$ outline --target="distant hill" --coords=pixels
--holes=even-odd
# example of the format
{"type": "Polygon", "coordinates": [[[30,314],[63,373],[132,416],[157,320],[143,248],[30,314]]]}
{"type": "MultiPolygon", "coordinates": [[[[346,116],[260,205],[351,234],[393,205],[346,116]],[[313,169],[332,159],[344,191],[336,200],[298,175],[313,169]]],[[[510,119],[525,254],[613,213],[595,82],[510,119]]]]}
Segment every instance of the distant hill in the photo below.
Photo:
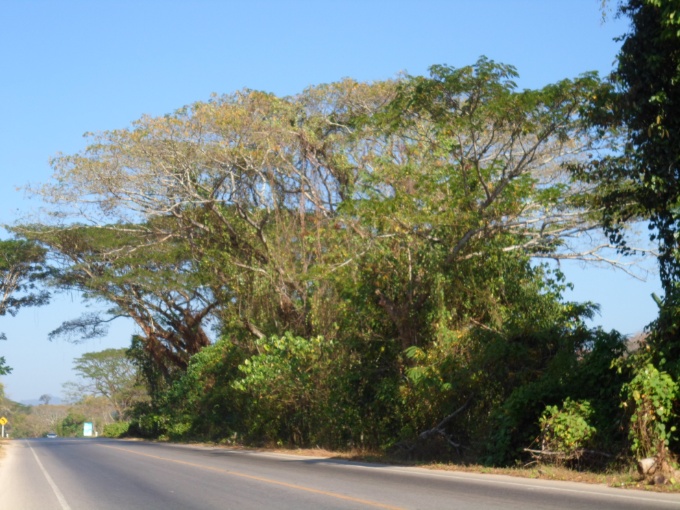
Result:
{"type": "MultiPolygon", "coordinates": [[[[43,403],[38,397],[37,399],[23,400],[18,403],[29,406],[33,406],[42,405],[43,403]]],[[[64,403],[65,402],[61,399],[57,397],[52,397],[49,402],[50,405],[59,405],[64,403]]]]}

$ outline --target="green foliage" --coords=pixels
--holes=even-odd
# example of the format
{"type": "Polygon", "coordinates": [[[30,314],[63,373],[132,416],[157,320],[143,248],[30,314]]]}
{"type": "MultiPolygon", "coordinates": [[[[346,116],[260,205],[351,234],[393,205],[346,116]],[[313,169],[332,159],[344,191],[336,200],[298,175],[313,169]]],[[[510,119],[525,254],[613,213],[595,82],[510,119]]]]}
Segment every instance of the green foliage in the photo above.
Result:
{"type": "MultiPolygon", "coordinates": [[[[612,370],[611,365],[625,353],[625,339],[616,332],[606,333],[600,330],[577,329],[570,334],[561,334],[561,348],[539,372],[534,369],[527,370],[523,383],[508,384],[503,400],[491,407],[491,428],[486,448],[486,462],[496,465],[505,465],[522,456],[523,449],[540,435],[539,419],[546,406],[556,406],[569,398],[575,401],[589,401],[592,411],[589,423],[596,429],[591,445],[604,451],[619,452],[625,443],[625,424],[618,405],[620,391],[627,378],[627,371],[612,370]]],[[[553,330],[550,334],[555,338],[558,334],[553,330]]]]}
{"type": "Polygon", "coordinates": [[[0,376],[10,374],[12,370],[12,368],[7,365],[4,356],[0,356],[0,376]]]}
{"type": "Polygon", "coordinates": [[[120,421],[104,425],[103,430],[103,435],[106,437],[119,438],[127,436],[129,430],[130,424],[129,422],[120,421]]]}
{"type": "Polygon", "coordinates": [[[234,387],[247,395],[246,399],[256,403],[249,412],[249,432],[262,439],[273,442],[284,439],[296,445],[302,445],[315,438],[324,417],[321,409],[328,400],[328,371],[333,359],[333,344],[320,337],[308,339],[297,337],[289,332],[279,337],[275,336],[258,340],[256,344],[259,353],[244,361],[239,367],[242,377],[234,382],[234,387]]]}
{"type": "Polygon", "coordinates": [[[160,409],[159,401],[140,403],[135,406],[131,413],[128,431],[130,436],[153,439],[156,438],[167,437],[168,430],[172,425],[172,415],[160,409]]]}
{"type": "Polygon", "coordinates": [[[604,226],[612,241],[624,252],[630,251],[625,230],[626,223],[632,220],[649,220],[650,239],[657,245],[661,281],[666,295],[670,296],[680,275],[679,238],[680,212],[678,208],[680,151],[676,142],[680,134],[680,34],[678,28],[677,14],[680,4],[677,0],[625,0],[620,3],[618,12],[630,20],[630,31],[620,38],[623,43],[610,84],[592,97],[591,121],[600,131],[601,135],[617,138],[617,150],[601,158],[595,158],[586,166],[583,174],[596,188],[593,198],[602,211],[604,226]]]}
{"type": "Polygon", "coordinates": [[[103,351],[86,353],[74,360],[74,370],[85,382],[81,384],[75,384],[75,391],[81,397],[87,395],[102,396],[114,407],[115,420],[123,420],[132,406],[139,401],[145,400],[147,396],[139,380],[139,375],[132,359],[128,357],[126,349],[107,349],[103,351]]]}
{"type": "MultiPolygon", "coordinates": [[[[46,250],[35,242],[17,239],[0,240],[0,317],[7,315],[15,316],[21,308],[44,305],[49,301],[50,295],[48,291],[40,288],[41,283],[45,282],[51,274],[45,263],[46,250]]],[[[0,361],[0,375],[7,375],[11,369],[6,365],[4,357],[0,361]]],[[[5,334],[0,331],[0,340],[6,339],[5,334]]]]}
{"type": "Polygon", "coordinates": [[[38,284],[49,277],[50,273],[45,264],[46,250],[34,242],[23,240],[1,240],[0,245],[0,295],[0,316],[7,314],[16,315],[21,307],[38,306],[47,303],[49,299],[49,293],[45,290],[40,290],[38,284]]]}
{"type": "Polygon", "coordinates": [[[85,416],[75,411],[70,411],[58,426],[56,432],[63,437],[82,437],[83,433],[83,425],[87,420],[85,416]]]}
{"type": "Polygon", "coordinates": [[[120,224],[94,227],[75,224],[65,228],[50,228],[40,225],[25,225],[14,229],[22,236],[47,247],[57,255],[52,284],[61,289],[80,291],[87,300],[103,300],[114,306],[104,313],[86,313],[79,317],[67,320],[49,334],[50,339],[62,337],[75,341],[80,341],[103,336],[108,332],[108,323],[119,317],[127,317],[133,320],[144,334],[138,336],[142,347],[152,359],[157,368],[167,375],[175,369],[185,369],[189,356],[210,342],[202,323],[216,304],[197,271],[192,270],[192,255],[186,242],[167,233],[173,226],[167,217],[157,217],[141,224],[120,224]]]}
{"type": "Polygon", "coordinates": [[[678,385],[667,373],[659,371],[654,365],[643,361],[633,371],[634,376],[632,380],[624,385],[622,389],[622,395],[625,399],[624,406],[630,410],[630,421],[629,436],[631,443],[631,451],[638,459],[658,455],[664,458],[672,435],[676,430],[676,426],[670,426],[669,422],[673,416],[673,407],[678,397],[678,385]]]}
{"type": "Polygon", "coordinates": [[[171,437],[198,437],[216,440],[231,436],[240,430],[245,404],[243,396],[231,386],[240,375],[238,368],[245,358],[242,350],[223,339],[215,344],[208,346],[191,358],[187,371],[176,380],[165,394],[162,406],[171,417],[174,424],[166,433],[171,437]]]}
{"type": "Polygon", "coordinates": [[[677,0],[624,0],[619,3],[619,13],[630,21],[628,33],[621,37],[622,45],[616,68],[607,87],[592,98],[591,122],[602,136],[615,137],[617,148],[606,156],[595,158],[581,169],[579,176],[589,181],[595,191],[590,197],[602,213],[603,224],[610,239],[623,253],[631,253],[626,232],[626,224],[631,221],[648,221],[650,240],[657,246],[660,278],[664,293],[663,298],[655,298],[659,307],[659,316],[648,328],[646,343],[648,351],[624,367],[632,374],[623,394],[634,418],[627,426],[635,455],[663,454],[667,446],[677,447],[677,440],[671,433],[672,428],[678,426],[676,398],[665,408],[659,403],[670,398],[672,381],[680,378],[680,308],[678,304],[680,273],[680,217],[679,200],[680,152],[677,141],[680,136],[680,34],[678,29],[680,4],[677,0]],[[656,367],[663,367],[669,374],[660,373],[656,367]],[[656,394],[657,405],[650,399],[652,394],[656,394]],[[656,415],[656,408],[662,409],[662,415],[656,415]]]}
{"type": "Polygon", "coordinates": [[[661,2],[646,0],[630,0],[622,4],[621,12],[630,18],[632,23],[630,33],[626,35],[619,58],[619,65],[614,77],[621,89],[620,108],[622,121],[628,128],[630,171],[637,185],[635,197],[643,207],[650,220],[651,237],[658,242],[661,279],[665,290],[670,293],[672,283],[680,277],[680,259],[678,255],[678,228],[680,224],[678,213],[678,169],[680,162],[680,152],[675,141],[680,131],[678,116],[680,109],[679,63],[680,47],[680,34],[673,27],[677,22],[674,18],[679,5],[676,0],[661,2]]]}
{"type": "Polygon", "coordinates": [[[138,335],[132,335],[130,348],[126,351],[126,355],[136,367],[140,377],[152,402],[162,399],[165,392],[175,376],[175,372],[169,372],[163,364],[159,362],[149,351],[146,347],[147,345],[145,339],[138,335]]]}
{"type": "Polygon", "coordinates": [[[594,434],[596,429],[589,423],[593,414],[593,409],[588,401],[574,401],[568,398],[560,406],[547,406],[539,418],[541,450],[548,452],[556,452],[562,455],[553,458],[559,461],[568,460],[578,457],[580,450],[586,446],[594,434]]]}
{"type": "MultiPolygon", "coordinates": [[[[596,311],[595,305],[563,302],[564,276],[539,262],[543,258],[577,257],[572,240],[593,230],[597,221],[580,185],[570,180],[565,164],[577,165],[591,150],[605,146],[582,126],[583,105],[603,86],[593,74],[534,90],[517,91],[514,68],[483,58],[470,67],[432,66],[429,75],[366,85],[350,80],[312,88],[288,98],[248,90],[195,104],[164,117],[144,117],[127,129],[99,133],[81,153],[54,159],[58,185],[45,186],[43,193],[66,208],[87,197],[89,210],[106,228],[72,224],[69,228],[23,227],[22,234],[49,247],[60,262],[57,284],[114,304],[110,314],[131,316],[141,330],[128,353],[146,383],[150,399],[134,405],[128,433],[152,437],[390,449],[432,430],[474,457],[493,450],[495,463],[514,462],[528,435],[535,437],[541,412],[568,399],[591,401],[593,422],[601,435],[616,420],[606,399],[620,392],[620,381],[611,375],[610,360],[621,354],[616,336],[588,330],[583,322],[596,311]],[[214,327],[220,340],[211,344],[206,327],[214,327]]],[[[106,317],[86,316],[63,324],[55,333],[101,334],[106,317]]],[[[93,379],[89,371],[96,359],[81,359],[80,369],[93,379]]]]}

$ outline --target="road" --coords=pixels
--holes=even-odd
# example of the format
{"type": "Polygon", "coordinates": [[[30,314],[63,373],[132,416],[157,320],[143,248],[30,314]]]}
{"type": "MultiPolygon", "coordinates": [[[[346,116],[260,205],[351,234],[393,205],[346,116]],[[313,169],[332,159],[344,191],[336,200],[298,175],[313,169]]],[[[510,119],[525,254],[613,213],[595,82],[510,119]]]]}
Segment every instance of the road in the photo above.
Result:
{"type": "Polygon", "coordinates": [[[477,510],[500,509],[663,509],[680,508],[680,496],[618,489],[573,483],[522,479],[503,476],[437,471],[351,462],[331,459],[231,450],[220,448],[176,445],[104,439],[58,439],[11,440],[0,463],[0,501],[3,507],[20,510],[76,510],[141,509],[145,510],[230,509],[462,509],[477,510]]]}

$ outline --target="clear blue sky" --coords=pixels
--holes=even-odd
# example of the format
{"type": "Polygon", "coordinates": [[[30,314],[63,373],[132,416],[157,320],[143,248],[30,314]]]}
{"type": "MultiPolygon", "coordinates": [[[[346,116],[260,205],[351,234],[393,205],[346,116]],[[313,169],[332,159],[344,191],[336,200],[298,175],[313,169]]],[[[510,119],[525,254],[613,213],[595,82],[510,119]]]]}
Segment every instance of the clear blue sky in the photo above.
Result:
{"type": "MultiPolygon", "coordinates": [[[[602,24],[601,0],[298,0],[74,1],[4,0],[0,12],[0,176],[0,223],[12,223],[36,207],[18,188],[28,183],[44,182],[50,178],[49,158],[59,152],[72,153],[84,147],[83,132],[125,127],[143,114],[162,115],[194,101],[208,99],[211,93],[228,93],[246,87],[284,95],[297,93],[310,85],[334,81],[346,77],[370,81],[394,77],[397,73],[424,74],[431,64],[469,65],[482,55],[518,67],[520,88],[534,88],[593,69],[605,75],[610,71],[620,44],[612,39],[626,31],[625,21],[609,18],[602,24]]],[[[9,397],[16,400],[36,399],[44,393],[59,396],[63,382],[74,379],[71,360],[83,353],[128,345],[132,327],[123,323],[114,327],[107,338],[76,346],[63,341],[49,342],[46,335],[65,319],[77,316],[83,308],[78,296],[67,296],[44,308],[23,310],[16,318],[0,317],[0,328],[10,339],[0,344],[0,352],[15,371],[1,380],[9,397]]],[[[577,288],[569,298],[599,302],[603,311],[594,324],[628,333],[638,332],[656,316],[650,293],[659,289],[656,277],[643,284],[618,271],[564,267],[577,288]]]]}

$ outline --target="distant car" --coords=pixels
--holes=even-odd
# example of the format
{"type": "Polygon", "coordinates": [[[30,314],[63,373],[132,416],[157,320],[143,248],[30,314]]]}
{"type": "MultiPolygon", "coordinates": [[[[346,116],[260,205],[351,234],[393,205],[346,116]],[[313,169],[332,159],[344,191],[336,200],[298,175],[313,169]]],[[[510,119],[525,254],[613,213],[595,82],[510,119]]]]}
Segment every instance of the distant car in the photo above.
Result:
{"type": "Polygon", "coordinates": [[[56,433],[52,432],[48,433],[46,435],[47,438],[56,438],[59,436],[56,433]]]}

